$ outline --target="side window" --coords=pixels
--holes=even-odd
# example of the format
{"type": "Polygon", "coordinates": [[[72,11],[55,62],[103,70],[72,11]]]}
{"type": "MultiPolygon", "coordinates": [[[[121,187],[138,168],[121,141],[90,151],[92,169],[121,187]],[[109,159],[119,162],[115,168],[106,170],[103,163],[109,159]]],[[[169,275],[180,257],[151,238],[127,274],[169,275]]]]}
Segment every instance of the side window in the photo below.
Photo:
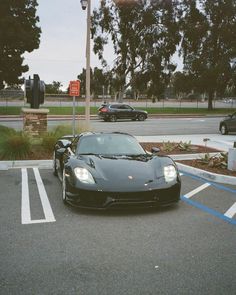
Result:
{"type": "Polygon", "coordinates": [[[112,104],[110,108],[113,109],[120,110],[122,107],[122,105],[118,104],[113,104],[113,106],[112,104]]]}
{"type": "Polygon", "coordinates": [[[71,149],[74,154],[76,151],[79,140],[79,137],[78,137],[76,138],[75,138],[71,145],[71,149]]]}
{"type": "Polygon", "coordinates": [[[128,105],[124,105],[124,109],[131,110],[132,108],[128,105]]]}

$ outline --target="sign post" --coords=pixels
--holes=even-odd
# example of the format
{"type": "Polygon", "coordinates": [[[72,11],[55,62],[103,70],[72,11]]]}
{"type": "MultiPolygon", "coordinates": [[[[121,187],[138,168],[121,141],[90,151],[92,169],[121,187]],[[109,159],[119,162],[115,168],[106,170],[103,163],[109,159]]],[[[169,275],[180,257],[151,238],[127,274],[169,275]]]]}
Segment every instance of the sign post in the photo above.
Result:
{"type": "Polygon", "coordinates": [[[73,96],[73,136],[75,136],[75,96],[79,96],[80,94],[80,80],[75,80],[77,81],[70,81],[69,91],[69,95],[72,96],[73,96]]]}

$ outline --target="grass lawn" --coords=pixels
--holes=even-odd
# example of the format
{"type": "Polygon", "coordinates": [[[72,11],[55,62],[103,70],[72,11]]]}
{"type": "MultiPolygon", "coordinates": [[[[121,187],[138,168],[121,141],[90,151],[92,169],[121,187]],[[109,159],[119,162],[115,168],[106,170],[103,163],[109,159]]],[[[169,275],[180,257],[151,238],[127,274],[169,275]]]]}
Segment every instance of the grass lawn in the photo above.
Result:
{"type": "MultiPolygon", "coordinates": [[[[223,114],[221,115],[229,114],[233,112],[233,108],[220,108],[209,111],[207,109],[201,108],[166,108],[149,107],[145,108],[141,107],[137,107],[137,109],[140,109],[145,110],[150,114],[191,114],[208,115],[212,115],[223,114]]],[[[72,115],[73,111],[73,107],[48,107],[49,111],[49,115],[72,115]]],[[[12,106],[0,106],[0,115],[20,115],[22,107],[12,106]]],[[[76,107],[75,110],[76,114],[81,114],[81,115],[85,114],[85,108],[83,107],[76,107]]],[[[96,114],[97,114],[98,107],[95,107],[91,106],[90,109],[90,113],[95,115],[96,114]]]]}

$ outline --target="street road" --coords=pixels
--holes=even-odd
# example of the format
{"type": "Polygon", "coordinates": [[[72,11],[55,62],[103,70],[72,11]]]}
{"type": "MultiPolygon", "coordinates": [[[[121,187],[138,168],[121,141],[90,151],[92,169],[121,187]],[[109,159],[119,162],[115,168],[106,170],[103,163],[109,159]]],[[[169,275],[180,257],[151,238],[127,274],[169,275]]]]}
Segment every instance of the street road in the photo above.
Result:
{"type": "MultiPolygon", "coordinates": [[[[90,129],[97,131],[107,132],[108,131],[114,131],[127,132],[134,135],[144,136],[159,135],[172,135],[203,134],[219,134],[219,123],[222,117],[218,117],[188,118],[168,118],[159,117],[155,118],[149,118],[143,122],[126,120],[128,121],[106,122],[97,119],[91,120],[90,129]]],[[[23,124],[22,118],[19,119],[15,118],[11,119],[5,118],[0,118],[0,124],[3,125],[14,128],[18,130],[22,130],[23,124]]],[[[48,129],[50,130],[60,124],[68,124],[72,126],[72,119],[66,119],[60,118],[56,119],[52,119],[48,118],[48,129]]],[[[84,126],[84,121],[77,119],[76,126],[84,126]]]]}
{"type": "Polygon", "coordinates": [[[126,132],[130,133],[134,135],[144,136],[161,135],[170,135],[183,134],[181,135],[190,134],[215,134],[219,133],[218,129],[220,118],[157,118],[153,119],[148,119],[144,122],[132,121],[127,121],[111,123],[102,121],[92,122],[92,127],[97,131],[117,131],[126,132]]]}
{"type": "Polygon", "coordinates": [[[49,169],[25,168],[0,171],[0,227],[0,294],[9,295],[65,294],[106,295],[181,294],[215,294],[235,295],[236,285],[235,275],[236,271],[236,187],[206,183],[200,179],[182,174],[182,196],[179,205],[168,208],[156,210],[120,211],[103,212],[79,210],[63,204],[61,200],[61,184],[49,169]]]}
{"type": "MultiPolygon", "coordinates": [[[[124,103],[128,104],[135,108],[136,107],[141,107],[146,108],[144,107],[167,108],[171,107],[176,108],[208,108],[208,102],[199,100],[193,101],[177,100],[173,100],[173,99],[157,101],[153,104],[151,100],[146,100],[136,101],[129,99],[124,99],[124,103]]],[[[71,106],[73,105],[72,98],[56,98],[49,100],[45,99],[43,106],[46,107],[58,107],[71,106]]],[[[25,100],[13,100],[9,98],[3,99],[2,97],[0,100],[0,106],[6,107],[15,106],[23,107],[30,106],[23,101],[25,100]]],[[[236,98],[230,102],[226,102],[222,100],[214,100],[213,103],[214,108],[228,108],[232,110],[236,108],[236,98]]],[[[102,102],[106,99],[100,99],[96,101],[91,99],[91,107],[100,107],[102,102]]],[[[76,100],[76,106],[85,106],[85,100],[79,100],[81,101],[76,100]]],[[[106,100],[107,102],[114,103],[118,102],[106,100]]]]}

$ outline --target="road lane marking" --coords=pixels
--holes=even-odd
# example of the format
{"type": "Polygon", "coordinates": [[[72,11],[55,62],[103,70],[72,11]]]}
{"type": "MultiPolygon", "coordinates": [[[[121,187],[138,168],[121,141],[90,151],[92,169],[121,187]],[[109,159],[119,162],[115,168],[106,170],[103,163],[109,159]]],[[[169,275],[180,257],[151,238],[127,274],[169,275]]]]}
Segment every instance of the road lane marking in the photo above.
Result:
{"type": "Polygon", "coordinates": [[[236,213],[236,201],[224,214],[226,217],[233,218],[233,217],[236,213]]]}
{"type": "Polygon", "coordinates": [[[204,205],[185,197],[186,196],[181,196],[181,200],[203,211],[208,213],[225,221],[231,224],[236,225],[236,220],[228,217],[219,212],[212,209],[204,205]]]}
{"type": "Polygon", "coordinates": [[[195,189],[184,195],[186,199],[187,198],[190,198],[199,192],[203,190],[211,185],[210,183],[204,183],[204,184],[200,186],[195,189]]]}
{"type": "Polygon", "coordinates": [[[21,223],[24,224],[34,224],[39,223],[54,222],[56,221],[48,199],[48,197],[39,172],[38,168],[33,168],[34,173],[39,193],[40,198],[44,213],[45,217],[45,219],[33,220],[31,219],[30,202],[28,179],[27,169],[25,168],[21,168],[22,174],[22,193],[21,214],[21,223]]]}
{"type": "Polygon", "coordinates": [[[40,197],[43,208],[44,213],[45,217],[45,222],[54,222],[56,221],[52,210],[50,204],[45,188],[40,175],[39,172],[38,168],[33,168],[34,173],[36,181],[37,184],[40,197]]]}
{"type": "MultiPolygon", "coordinates": [[[[209,181],[207,182],[211,184],[211,186],[212,186],[216,188],[221,190],[230,192],[236,195],[236,189],[235,189],[228,187],[227,187],[222,184],[217,183],[209,181]]],[[[187,176],[191,178],[196,180],[200,180],[204,182],[207,180],[202,177],[193,175],[193,174],[185,172],[182,172],[184,176],[187,176]]]]}
{"type": "Polygon", "coordinates": [[[27,169],[26,168],[22,168],[21,170],[22,174],[22,195],[21,212],[21,222],[22,224],[26,224],[30,223],[31,219],[30,205],[29,196],[28,179],[27,169]]]}

